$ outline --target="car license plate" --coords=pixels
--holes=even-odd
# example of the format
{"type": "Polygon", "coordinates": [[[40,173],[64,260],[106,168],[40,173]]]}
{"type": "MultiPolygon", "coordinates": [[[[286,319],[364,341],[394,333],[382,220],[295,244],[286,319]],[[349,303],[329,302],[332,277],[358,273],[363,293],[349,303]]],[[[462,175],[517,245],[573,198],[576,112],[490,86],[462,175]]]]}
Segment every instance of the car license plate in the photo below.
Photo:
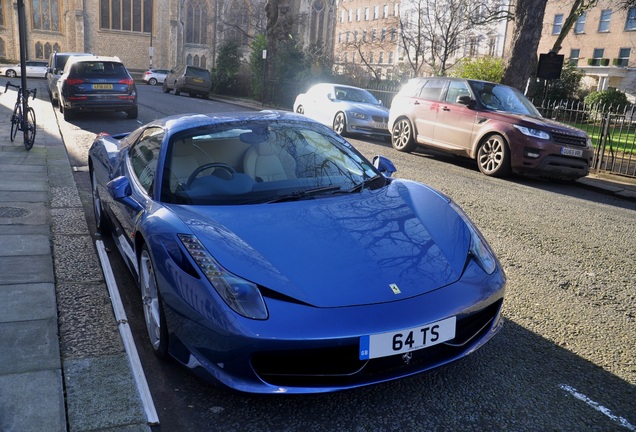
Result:
{"type": "Polygon", "coordinates": [[[569,156],[580,157],[582,157],[583,153],[583,150],[579,149],[573,149],[565,147],[561,147],[561,154],[569,156]]]}
{"type": "Polygon", "coordinates": [[[98,90],[111,90],[113,89],[113,85],[111,84],[93,84],[92,87],[93,89],[98,90]]]}
{"type": "Polygon", "coordinates": [[[203,81],[203,80],[198,78],[194,78],[193,81],[193,82],[198,83],[202,83],[203,81]]]}
{"type": "Polygon", "coordinates": [[[384,129],[384,130],[388,129],[388,127],[386,123],[374,123],[374,128],[379,129],[384,129]]]}
{"type": "Polygon", "coordinates": [[[451,317],[446,319],[418,327],[391,332],[369,335],[365,335],[360,338],[360,343],[359,356],[360,360],[364,360],[389,356],[426,348],[453,339],[456,332],[456,317],[451,317]]]}

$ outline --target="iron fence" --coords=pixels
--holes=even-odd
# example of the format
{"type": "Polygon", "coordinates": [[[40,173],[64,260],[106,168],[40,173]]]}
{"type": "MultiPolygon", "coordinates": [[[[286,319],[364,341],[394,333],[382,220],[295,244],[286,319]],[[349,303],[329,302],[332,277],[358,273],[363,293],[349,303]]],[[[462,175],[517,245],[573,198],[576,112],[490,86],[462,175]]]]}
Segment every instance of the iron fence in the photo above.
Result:
{"type": "Polygon", "coordinates": [[[603,171],[636,178],[636,106],[618,107],[610,105],[587,105],[581,102],[573,101],[552,101],[543,104],[537,108],[543,116],[575,127],[585,131],[591,136],[595,150],[592,167],[595,172],[603,171]]]}

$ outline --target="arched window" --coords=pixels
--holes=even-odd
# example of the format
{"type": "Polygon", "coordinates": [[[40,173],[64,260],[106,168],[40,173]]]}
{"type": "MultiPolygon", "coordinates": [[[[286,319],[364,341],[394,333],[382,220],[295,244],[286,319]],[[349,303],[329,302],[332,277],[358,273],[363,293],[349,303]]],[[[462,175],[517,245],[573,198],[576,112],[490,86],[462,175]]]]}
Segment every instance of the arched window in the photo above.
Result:
{"type": "Polygon", "coordinates": [[[186,43],[201,44],[207,44],[207,34],[208,22],[207,5],[205,2],[193,1],[188,6],[186,12],[186,43]]]}
{"type": "Polygon", "coordinates": [[[60,8],[58,0],[31,0],[32,12],[32,17],[33,29],[49,31],[60,31],[60,19],[59,8],[60,8]]]}
{"type": "Polygon", "coordinates": [[[312,6],[310,21],[310,40],[316,42],[322,42],[325,31],[325,26],[326,10],[325,5],[323,0],[315,0],[312,6]]]}
{"type": "Polygon", "coordinates": [[[194,56],[193,64],[194,66],[199,67],[199,56],[197,55],[194,56]]]}
{"type": "Polygon", "coordinates": [[[249,5],[244,0],[234,0],[228,7],[226,11],[227,22],[226,23],[225,40],[231,40],[242,46],[248,44],[248,36],[250,29],[249,11],[250,11],[249,5]]]}
{"type": "Polygon", "coordinates": [[[193,65],[193,61],[192,56],[191,54],[188,54],[186,58],[186,65],[193,65]]]}
{"type": "Polygon", "coordinates": [[[44,46],[44,58],[47,59],[49,58],[52,52],[52,48],[50,43],[47,42],[44,46]]]}
{"type": "Polygon", "coordinates": [[[53,51],[58,52],[62,51],[61,50],[60,45],[57,43],[56,42],[53,46],[53,51]]]}
{"type": "Polygon", "coordinates": [[[6,50],[5,43],[4,39],[0,38],[0,57],[6,57],[6,50]]]}
{"type": "Polygon", "coordinates": [[[43,59],[44,57],[43,50],[43,46],[41,42],[37,42],[35,45],[35,58],[39,59],[43,59]]]}
{"type": "Polygon", "coordinates": [[[205,68],[207,68],[207,63],[206,56],[204,55],[201,56],[200,67],[205,68]]]}

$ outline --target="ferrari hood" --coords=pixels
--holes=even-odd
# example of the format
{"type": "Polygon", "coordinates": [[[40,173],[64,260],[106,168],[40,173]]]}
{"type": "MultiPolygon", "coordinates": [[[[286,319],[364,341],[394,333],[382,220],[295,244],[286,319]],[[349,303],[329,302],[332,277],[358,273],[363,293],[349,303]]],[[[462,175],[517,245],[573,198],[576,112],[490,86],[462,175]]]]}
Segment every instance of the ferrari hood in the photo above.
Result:
{"type": "Polygon", "coordinates": [[[395,301],[429,292],[454,282],[460,277],[466,262],[470,239],[469,231],[462,220],[443,197],[427,187],[411,182],[395,180],[387,187],[374,191],[366,190],[357,194],[288,202],[235,206],[176,206],[172,209],[192,231],[221,265],[233,273],[280,294],[317,307],[338,307],[395,301]]]}

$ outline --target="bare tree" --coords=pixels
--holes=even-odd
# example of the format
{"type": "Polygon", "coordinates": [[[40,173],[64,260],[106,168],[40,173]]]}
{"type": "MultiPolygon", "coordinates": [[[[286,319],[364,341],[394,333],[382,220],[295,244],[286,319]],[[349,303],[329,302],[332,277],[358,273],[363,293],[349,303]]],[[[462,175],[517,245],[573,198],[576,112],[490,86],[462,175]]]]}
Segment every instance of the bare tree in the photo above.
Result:
{"type": "Polygon", "coordinates": [[[552,52],[557,53],[561,50],[561,44],[578,19],[589,9],[597,5],[598,0],[574,0],[571,7],[570,11],[563,24],[560,32],[551,50],[552,52]]]}
{"type": "MultiPolygon", "coordinates": [[[[384,60],[379,56],[394,50],[395,46],[395,42],[391,34],[392,23],[390,20],[383,28],[379,28],[372,22],[365,26],[358,27],[354,30],[347,31],[344,35],[344,41],[341,46],[348,52],[352,53],[355,57],[351,59],[352,63],[361,65],[365,70],[373,75],[376,80],[381,80],[381,67],[384,60]]],[[[359,73],[359,69],[354,68],[359,73]]]]}
{"type": "Polygon", "coordinates": [[[402,3],[402,13],[400,17],[400,45],[403,50],[406,62],[410,65],[414,75],[422,75],[425,69],[436,75],[445,75],[462,57],[462,50],[472,37],[492,29],[497,22],[507,18],[508,10],[502,7],[502,0],[410,0],[402,3]]]}

